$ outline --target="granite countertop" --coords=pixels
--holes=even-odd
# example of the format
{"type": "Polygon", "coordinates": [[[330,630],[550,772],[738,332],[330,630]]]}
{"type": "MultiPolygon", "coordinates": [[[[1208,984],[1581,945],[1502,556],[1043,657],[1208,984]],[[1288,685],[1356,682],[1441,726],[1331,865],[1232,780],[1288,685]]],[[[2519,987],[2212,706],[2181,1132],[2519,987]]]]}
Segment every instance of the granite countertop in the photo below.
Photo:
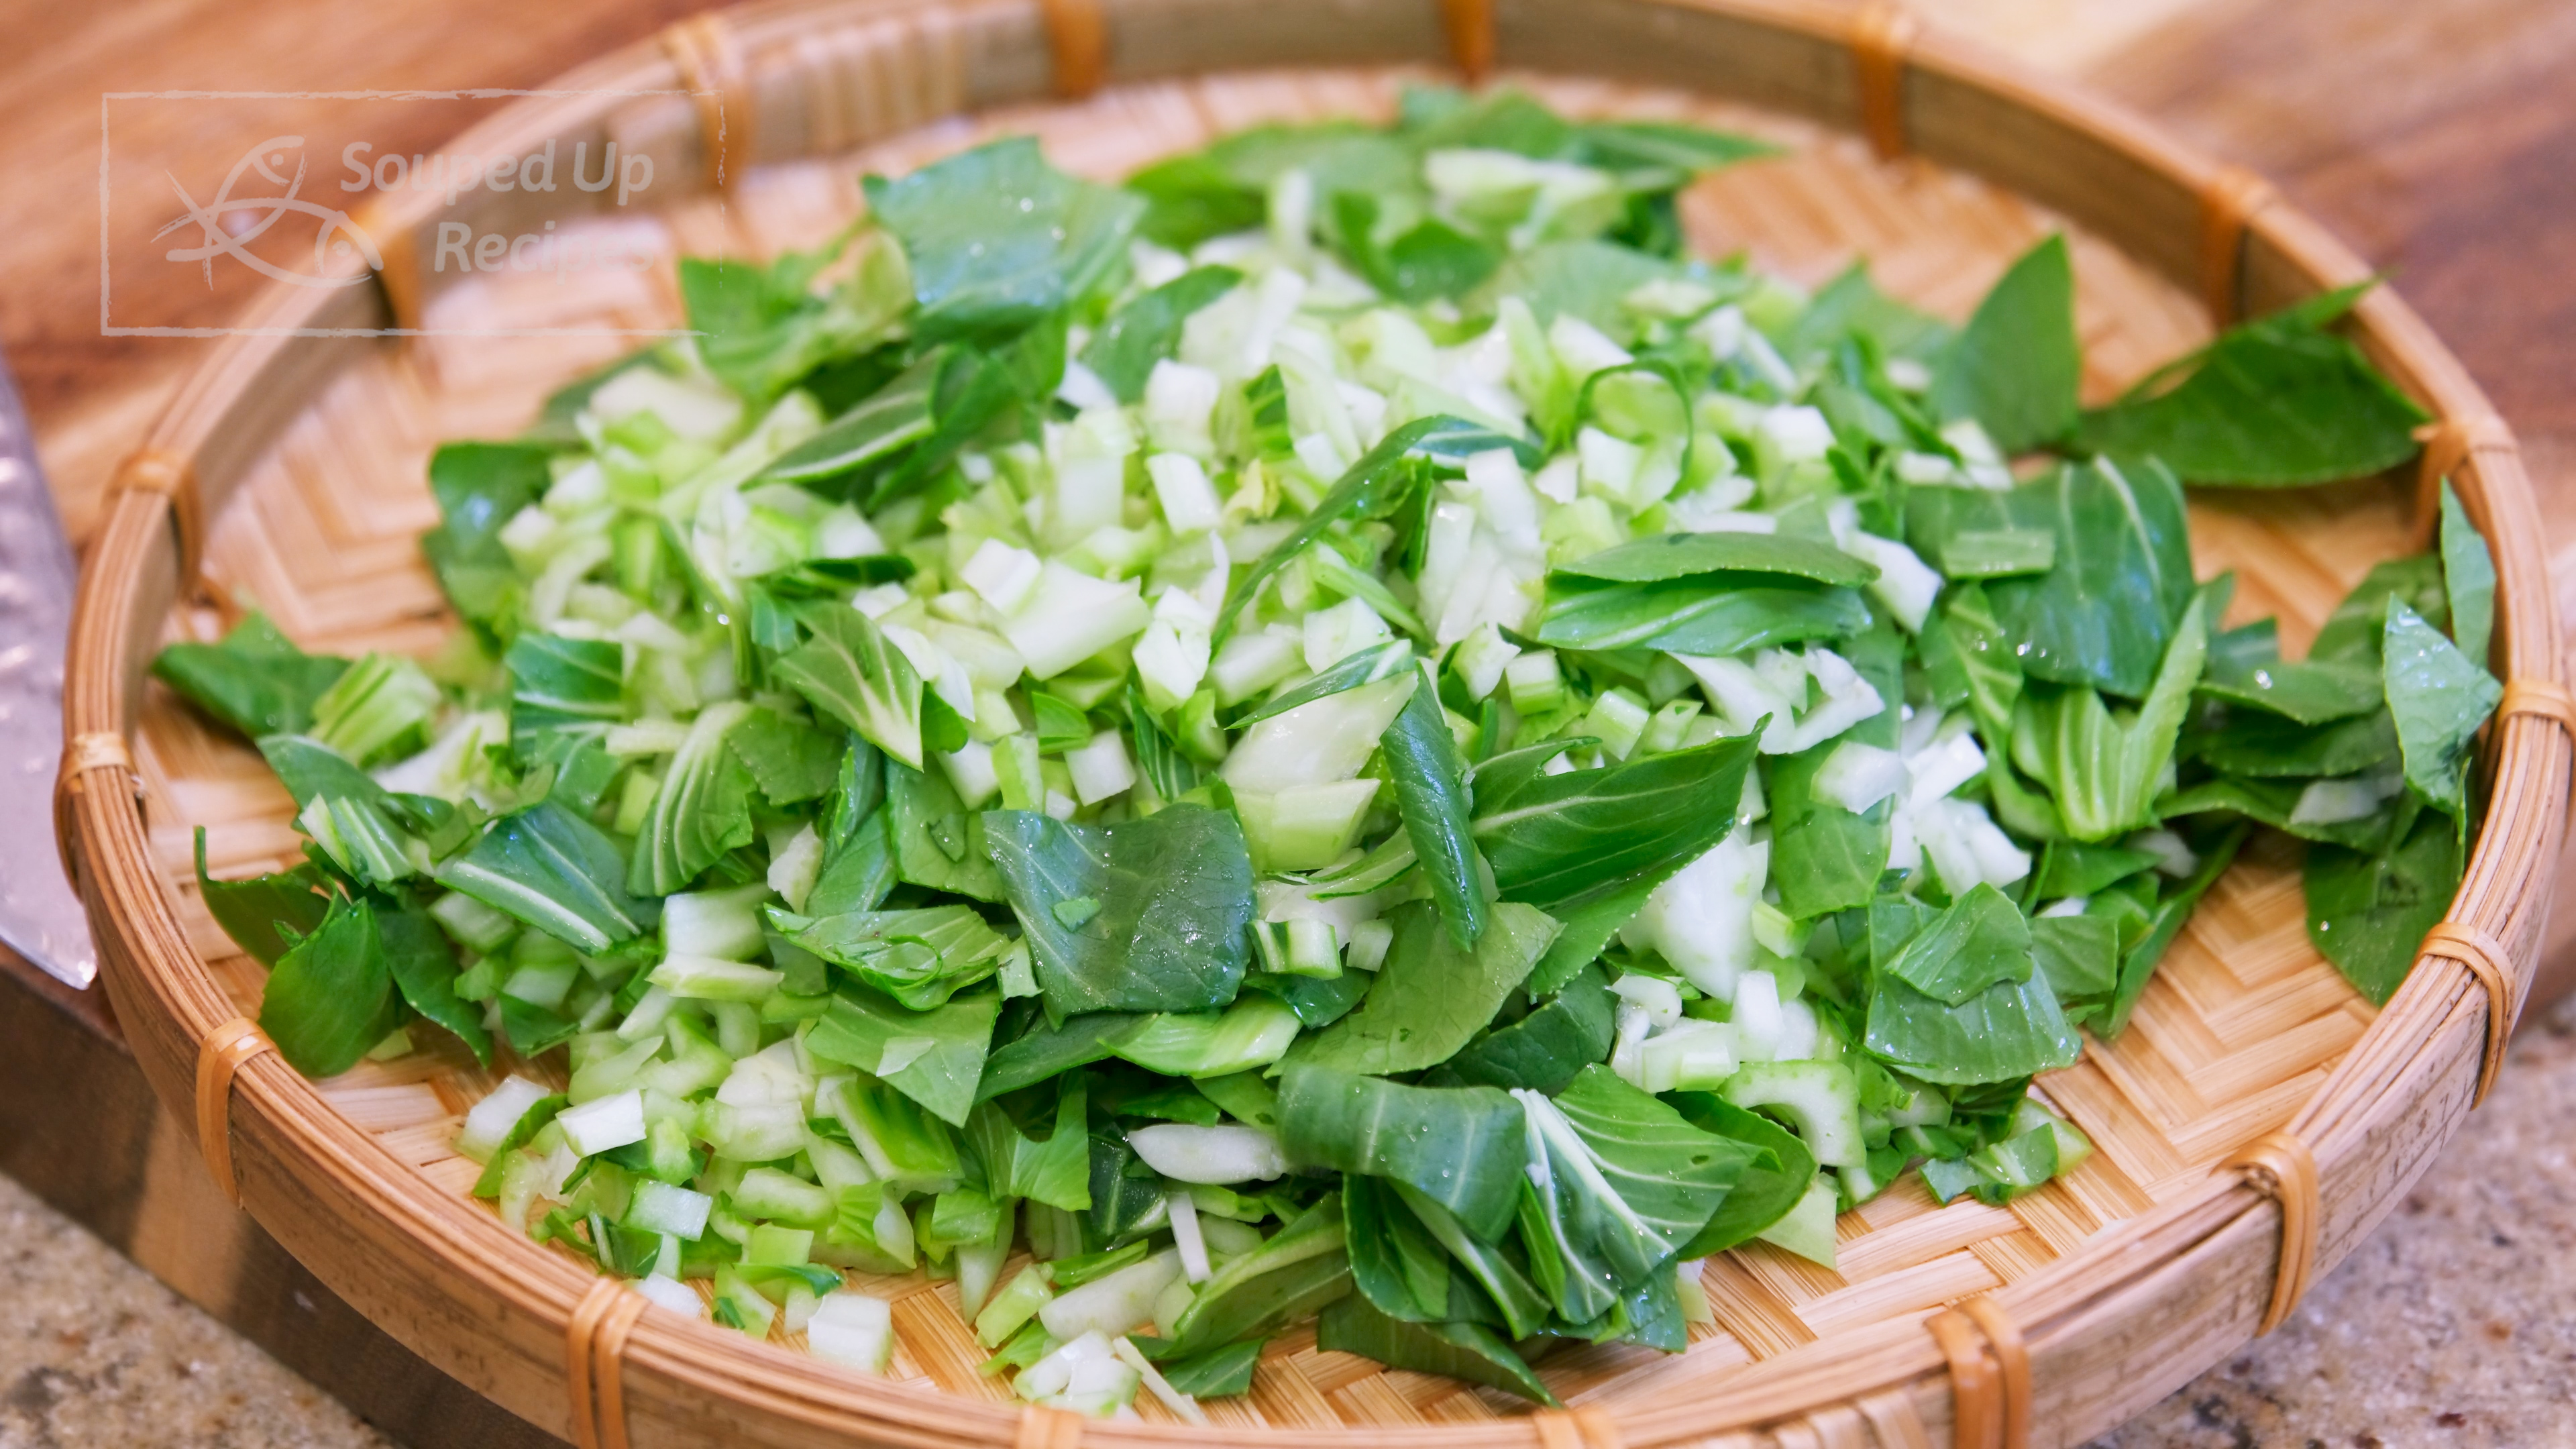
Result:
{"type": "MultiPolygon", "coordinates": [[[[2576,1443],[2576,1155],[2565,1124],[2576,1120],[2576,999],[2524,1024],[2493,1095],[2386,1223],[2316,1288],[2289,1322],[2096,1444],[2092,1449],[2404,1449],[2418,1445],[2463,1449],[2576,1443]]],[[[0,1449],[248,1449],[377,1449],[390,1441],[4,1176],[0,1180],[0,1274],[16,1299],[0,1338],[0,1449]]]]}

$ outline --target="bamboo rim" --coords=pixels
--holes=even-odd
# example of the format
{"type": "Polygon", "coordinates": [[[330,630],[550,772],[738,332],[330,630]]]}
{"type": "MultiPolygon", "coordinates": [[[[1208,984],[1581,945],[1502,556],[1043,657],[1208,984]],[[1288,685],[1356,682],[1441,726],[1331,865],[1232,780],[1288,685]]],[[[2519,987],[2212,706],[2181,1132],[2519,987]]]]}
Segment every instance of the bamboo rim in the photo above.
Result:
{"type": "MultiPolygon", "coordinates": [[[[1610,44],[1688,23],[1760,44],[1796,63],[1805,89],[1731,72],[1715,79],[1754,103],[1802,111],[2035,196],[2211,298],[2221,315],[2266,308],[2363,278],[2365,266],[2300,211],[2111,108],[1934,31],[1812,0],[1438,0],[1276,52],[1281,20],[1244,0],[981,0],[945,8],[977,26],[965,104],[978,106],[1180,71],[1259,63],[1534,62],[1610,75],[1668,64],[1649,49],[1540,53],[1545,19],[1580,10],[1610,44]],[[2016,150],[2035,133],[2155,181],[2139,193],[2016,150]]],[[[2094,1410],[2055,1383],[2050,1368],[2136,1329],[2178,1284],[2215,1274],[2245,1284],[2225,1323],[2160,1347],[2195,1371],[2249,1333],[2291,1279],[2287,1236],[2266,1211],[2299,1211],[2320,1273],[2358,1241],[2482,1093],[2504,1001],[2461,973],[2416,970],[2289,1125],[2321,1184],[2311,1213],[2232,1176],[2215,1177],[2095,1236],[2062,1260],[1964,1308],[1996,1356],[2005,1401],[1985,1417],[1995,1431],[2094,1410]],[[2359,1177],[2366,1158],[2404,1155],[2398,1179],[2359,1177]]],[[[273,1051],[230,1062],[227,1145],[201,1144],[228,1157],[245,1206],[302,1259],[319,1265],[349,1230],[375,1232],[377,1269],[328,1280],[414,1348],[534,1422],[588,1436],[603,1429],[565,1352],[598,1279],[494,1226],[488,1214],[437,1189],[328,1107],[273,1051]]],[[[2440,421],[2425,477],[2450,477],[2494,548],[2500,582],[2494,662],[2524,703],[2492,726],[2491,803],[2448,922],[2509,974],[2506,1000],[2527,990],[2571,774],[2558,642],[2534,502],[2514,443],[2465,371],[2394,292],[2380,286],[2354,310],[2355,336],[2440,421]]],[[[233,336],[184,383],[138,454],[156,465],[113,493],[81,587],[66,692],[66,738],[122,738],[133,729],[141,673],[169,608],[191,589],[197,538],[311,382],[358,342],[233,336]]],[[[656,1442],[695,1441],[714,1424],[787,1443],[845,1436],[905,1445],[1194,1443],[1186,1426],[1077,1422],[883,1384],[664,1315],[641,1314],[600,1373],[656,1442]]],[[[1425,1447],[1585,1441],[1641,1446],[1698,1442],[1733,1429],[1868,1421],[1889,1443],[1953,1424],[1949,1343],[1910,1319],[1853,1330],[1748,1366],[1711,1385],[1621,1413],[1357,1431],[1425,1447]]],[[[75,878],[98,933],[109,992],[162,1099],[192,1102],[200,1053],[252,1040],[224,1034],[236,1013],[183,932],[130,793],[87,789],[67,770],[62,795],[75,878]]],[[[414,217],[396,235],[383,291],[274,289],[245,321],[273,332],[409,323],[421,304],[414,217]]],[[[929,14],[932,0],[748,6],[682,44],[701,57],[729,34],[739,55],[817,24],[929,14]]],[[[564,89],[701,89],[670,47],[646,43],[575,71],[564,89]]],[[[460,144],[598,131],[596,104],[557,97],[494,116],[460,144]]],[[[703,183],[765,138],[745,115],[738,130],[697,138],[703,183]]],[[[1247,1444],[1308,1443],[1310,1431],[1243,1429],[1247,1444]]]]}

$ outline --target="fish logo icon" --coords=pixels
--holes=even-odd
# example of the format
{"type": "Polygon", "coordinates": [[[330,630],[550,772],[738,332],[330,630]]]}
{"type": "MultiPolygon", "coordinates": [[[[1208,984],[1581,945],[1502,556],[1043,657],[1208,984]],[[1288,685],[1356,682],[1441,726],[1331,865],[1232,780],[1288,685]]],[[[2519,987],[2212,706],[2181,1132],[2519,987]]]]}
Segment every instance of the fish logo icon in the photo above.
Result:
{"type": "Polygon", "coordinates": [[[214,259],[225,255],[272,279],[299,286],[333,288],[359,284],[384,267],[381,253],[367,232],[345,212],[300,197],[306,176],[302,135],[281,135],[262,140],[233,165],[213,199],[200,205],[174,174],[166,173],[185,211],[155,234],[155,242],[193,225],[203,238],[196,246],[175,247],[164,254],[169,261],[200,263],[211,288],[214,259]],[[271,262],[250,250],[251,245],[294,215],[310,218],[316,223],[311,271],[293,271],[271,262]],[[237,233],[224,223],[229,214],[253,212],[255,219],[237,233]],[[258,189],[262,182],[278,190],[272,195],[236,196],[237,189],[258,189]],[[351,255],[362,257],[368,270],[354,270],[346,264],[351,255]],[[292,176],[284,170],[293,157],[292,176]]]}

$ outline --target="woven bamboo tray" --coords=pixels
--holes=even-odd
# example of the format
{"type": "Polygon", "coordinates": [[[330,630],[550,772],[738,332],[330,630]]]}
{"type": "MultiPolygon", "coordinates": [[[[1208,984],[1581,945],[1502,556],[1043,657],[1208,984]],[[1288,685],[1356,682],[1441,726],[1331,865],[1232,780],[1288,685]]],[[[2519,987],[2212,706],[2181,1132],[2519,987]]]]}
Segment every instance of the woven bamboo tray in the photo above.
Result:
{"type": "MultiPolygon", "coordinates": [[[[436,519],[422,465],[439,439],[514,433],[546,390],[627,345],[615,337],[287,336],[296,330],[674,326],[672,255],[810,245],[857,211],[862,170],[899,171],[998,132],[1037,131],[1059,164],[1104,178],[1256,120],[1390,112],[1402,80],[1503,73],[1572,113],[1688,118],[1768,135],[1789,154],[1706,178],[1682,200],[1693,243],[1819,281],[1858,254],[1898,296],[1958,318],[2012,257],[2051,227],[2074,239],[2090,398],[2103,398],[2232,319],[2362,277],[2363,264],[2251,176],[2198,159],[2132,119],[1918,27],[1902,12],[1790,0],[968,0],[840,0],[706,16],[565,77],[562,89],[687,92],[621,99],[545,96],[505,111],[450,148],[484,155],[608,140],[655,157],[657,210],[617,220],[578,193],[485,195],[368,218],[387,259],[381,288],[277,289],[188,382],[118,479],[85,577],[73,645],[59,830],[100,939],[112,1000],[157,1092],[196,1129],[214,1177],[318,1275],[412,1348],[523,1417],[583,1444],[1139,1445],[1205,1441],[1146,1401],[1143,1422],[1093,1423],[1019,1406],[986,1378],[947,1285],[885,1279],[901,1341],[890,1380],[871,1379],[664,1312],[500,1226],[449,1145],[461,1111],[491,1083],[462,1053],[423,1053],[316,1084],[290,1070],[251,1026],[261,974],[214,926],[188,869],[192,827],[206,825],[220,875],[292,860],[291,803],[251,750],[211,733],[143,673],[160,644],[220,628],[236,599],[254,599],[308,648],[428,650],[452,625],[414,541],[436,519]],[[614,227],[662,264],[577,285],[430,272],[423,255],[441,219],[492,229],[614,227]]],[[[1275,1343],[1248,1398],[1208,1406],[1232,1443],[1448,1446],[1985,1446],[2078,1443],[2171,1391],[2279,1317],[2399,1199],[2481,1095],[2532,969],[2569,789],[2568,709],[2533,500],[2512,441],[2464,370],[2385,286],[2353,318],[2363,348],[2436,417],[2421,472],[2329,489],[2195,497],[2191,529],[2203,568],[2238,570],[2237,616],[2277,614],[2294,649],[2372,562],[2418,547],[2426,487],[2449,475],[2494,547],[2502,585],[2492,665],[2510,686],[2488,746],[2489,809],[2450,920],[2389,1006],[2374,1013],[2306,943],[2295,857],[2254,851],[2219,885],[2168,955],[2125,1037],[2039,1085],[2101,1148],[2082,1169],[2005,1208],[1935,1204],[1912,1179],[1842,1220],[1839,1272],[1757,1245],[1708,1265],[1718,1321],[1677,1357],[1621,1348],[1559,1352],[1539,1365],[1567,1413],[1314,1348],[1311,1331],[1275,1343]]]]}

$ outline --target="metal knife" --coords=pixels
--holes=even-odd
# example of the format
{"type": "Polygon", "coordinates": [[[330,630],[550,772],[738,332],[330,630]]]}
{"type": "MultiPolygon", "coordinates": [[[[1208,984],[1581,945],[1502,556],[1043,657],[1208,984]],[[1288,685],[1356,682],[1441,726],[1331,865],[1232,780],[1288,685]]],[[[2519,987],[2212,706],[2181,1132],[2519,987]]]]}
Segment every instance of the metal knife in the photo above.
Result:
{"type": "Polygon", "coordinates": [[[52,826],[52,792],[62,750],[62,697],[68,631],[77,573],[56,509],[37,462],[34,442],[4,360],[0,362],[0,940],[54,977],[76,988],[88,988],[96,975],[96,955],[82,905],[61,871],[52,826]]]}

